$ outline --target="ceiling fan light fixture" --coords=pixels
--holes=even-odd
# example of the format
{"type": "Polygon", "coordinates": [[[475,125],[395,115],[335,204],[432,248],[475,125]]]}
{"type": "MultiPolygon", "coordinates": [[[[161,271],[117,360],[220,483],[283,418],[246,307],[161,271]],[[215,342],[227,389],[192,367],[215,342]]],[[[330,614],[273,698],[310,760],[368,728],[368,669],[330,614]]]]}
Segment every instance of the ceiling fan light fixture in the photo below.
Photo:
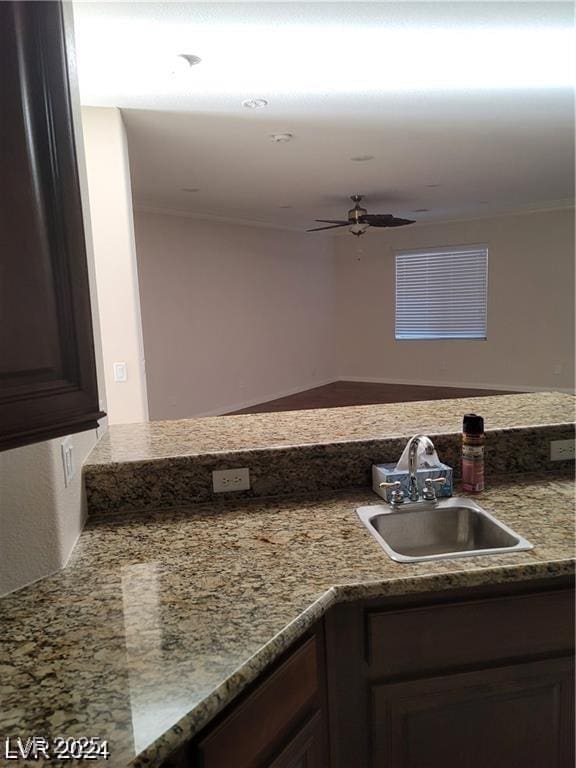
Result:
{"type": "Polygon", "coordinates": [[[367,223],[357,223],[349,226],[349,232],[354,235],[358,237],[362,235],[366,232],[370,225],[367,223]]]}
{"type": "Polygon", "coordinates": [[[384,228],[404,226],[415,223],[413,220],[405,219],[396,217],[391,214],[369,214],[366,209],[360,205],[363,196],[359,194],[353,194],[350,199],[355,203],[353,208],[348,211],[347,221],[339,220],[317,219],[315,221],[329,226],[315,227],[307,230],[307,232],[313,232],[344,227],[347,227],[349,232],[359,237],[370,227],[384,228]]]}

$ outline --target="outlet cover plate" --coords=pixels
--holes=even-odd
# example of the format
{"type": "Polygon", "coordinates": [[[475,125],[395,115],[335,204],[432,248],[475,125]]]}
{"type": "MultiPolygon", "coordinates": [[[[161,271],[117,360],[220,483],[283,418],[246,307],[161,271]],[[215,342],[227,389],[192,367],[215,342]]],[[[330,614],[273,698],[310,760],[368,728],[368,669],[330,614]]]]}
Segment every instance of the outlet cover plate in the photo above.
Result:
{"type": "Polygon", "coordinates": [[[572,439],[568,439],[564,440],[550,441],[550,461],[557,461],[574,460],[576,457],[576,442],[572,439]]]}
{"type": "Polygon", "coordinates": [[[225,493],[250,489],[250,473],[249,468],[237,468],[226,470],[218,470],[212,472],[213,490],[214,493],[225,493]]]}
{"type": "Polygon", "coordinates": [[[65,487],[68,487],[75,474],[75,465],[72,439],[69,435],[61,444],[61,448],[63,467],[65,487]]]}

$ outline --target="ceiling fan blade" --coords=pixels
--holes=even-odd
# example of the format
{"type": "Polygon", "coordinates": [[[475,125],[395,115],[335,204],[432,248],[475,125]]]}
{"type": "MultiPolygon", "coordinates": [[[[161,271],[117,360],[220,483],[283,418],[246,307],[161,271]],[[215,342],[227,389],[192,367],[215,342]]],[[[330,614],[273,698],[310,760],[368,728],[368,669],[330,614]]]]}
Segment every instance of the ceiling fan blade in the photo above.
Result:
{"type": "Polygon", "coordinates": [[[361,217],[362,221],[371,224],[381,222],[389,221],[394,218],[392,214],[366,214],[361,217]]]}
{"type": "Polygon", "coordinates": [[[349,225],[348,221],[347,223],[336,224],[334,225],[317,228],[306,230],[308,232],[312,232],[325,230],[344,227],[349,225]]]}
{"type": "Polygon", "coordinates": [[[341,220],[318,220],[318,219],[314,221],[332,224],[339,224],[343,225],[351,223],[350,222],[346,220],[347,221],[341,220]]]}
{"type": "Polygon", "coordinates": [[[386,228],[403,226],[415,223],[414,220],[410,220],[396,217],[390,214],[368,214],[362,217],[363,222],[367,223],[371,226],[378,228],[386,228]]]}

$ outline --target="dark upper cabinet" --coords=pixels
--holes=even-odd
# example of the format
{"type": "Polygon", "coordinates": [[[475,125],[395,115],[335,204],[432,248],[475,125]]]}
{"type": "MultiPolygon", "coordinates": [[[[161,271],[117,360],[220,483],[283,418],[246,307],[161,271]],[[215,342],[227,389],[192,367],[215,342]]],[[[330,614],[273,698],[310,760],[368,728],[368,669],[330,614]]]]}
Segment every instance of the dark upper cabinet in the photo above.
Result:
{"type": "Polygon", "coordinates": [[[60,2],[0,2],[0,174],[0,450],[97,427],[97,419],[104,415],[99,409],[87,264],[69,84],[72,43],[60,2]]]}

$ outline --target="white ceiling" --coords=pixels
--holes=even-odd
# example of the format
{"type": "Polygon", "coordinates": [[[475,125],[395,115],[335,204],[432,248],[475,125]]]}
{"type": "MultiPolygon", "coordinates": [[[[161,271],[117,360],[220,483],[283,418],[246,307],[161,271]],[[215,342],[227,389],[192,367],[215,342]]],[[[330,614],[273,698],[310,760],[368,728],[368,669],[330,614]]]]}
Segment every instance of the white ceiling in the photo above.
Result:
{"type": "Polygon", "coordinates": [[[193,3],[183,2],[75,3],[75,20],[82,104],[122,107],[128,135],[135,202],[140,205],[210,217],[257,222],[305,229],[316,218],[341,218],[349,206],[348,195],[363,192],[370,212],[389,212],[421,221],[476,216],[494,212],[564,206],[574,196],[573,3],[475,2],[450,3],[193,3]],[[177,53],[197,54],[203,62],[183,73],[172,74],[172,62],[177,53]],[[244,98],[267,98],[268,107],[250,111],[240,104],[244,98]],[[288,131],[295,136],[289,144],[274,144],[268,135],[288,131]],[[367,155],[374,159],[357,163],[350,158],[367,155]]]}

